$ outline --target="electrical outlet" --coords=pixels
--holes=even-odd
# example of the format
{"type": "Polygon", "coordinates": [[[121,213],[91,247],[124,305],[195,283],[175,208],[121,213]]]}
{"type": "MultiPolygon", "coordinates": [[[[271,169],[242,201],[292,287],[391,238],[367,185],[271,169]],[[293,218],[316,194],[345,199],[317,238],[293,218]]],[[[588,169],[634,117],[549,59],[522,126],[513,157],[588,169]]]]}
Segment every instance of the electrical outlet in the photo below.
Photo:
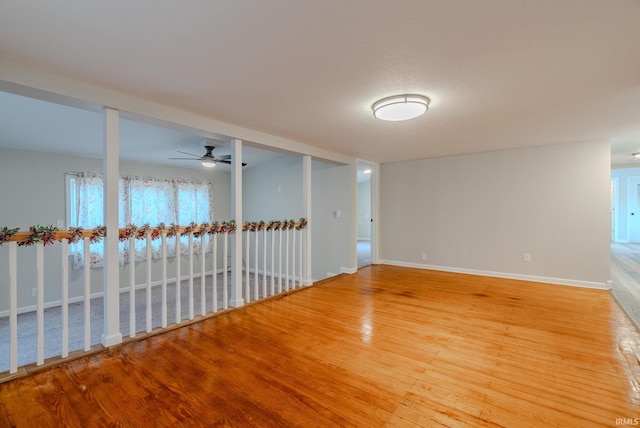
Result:
{"type": "Polygon", "coordinates": [[[425,253],[421,253],[421,259],[422,261],[426,261],[427,259],[427,254],[425,253]]]}
{"type": "Polygon", "coordinates": [[[32,288],[32,297],[38,296],[37,295],[37,288],[32,288]]]}
{"type": "Polygon", "coordinates": [[[531,254],[529,253],[523,253],[523,262],[527,263],[530,262],[531,262],[531,254]]]}

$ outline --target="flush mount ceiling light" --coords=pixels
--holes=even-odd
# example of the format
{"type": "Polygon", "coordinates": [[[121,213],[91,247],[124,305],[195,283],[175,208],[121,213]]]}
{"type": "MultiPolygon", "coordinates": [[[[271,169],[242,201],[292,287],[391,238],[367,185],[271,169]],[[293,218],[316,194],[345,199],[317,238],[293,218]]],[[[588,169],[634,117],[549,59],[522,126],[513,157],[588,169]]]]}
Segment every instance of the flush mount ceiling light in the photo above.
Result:
{"type": "Polygon", "coordinates": [[[428,109],[430,99],[421,95],[409,94],[386,97],[378,101],[372,105],[374,116],[379,119],[389,121],[400,121],[412,119],[425,113],[428,109]]]}
{"type": "Polygon", "coordinates": [[[635,152],[637,153],[632,153],[632,156],[636,158],[640,158],[640,152],[635,152]]]}

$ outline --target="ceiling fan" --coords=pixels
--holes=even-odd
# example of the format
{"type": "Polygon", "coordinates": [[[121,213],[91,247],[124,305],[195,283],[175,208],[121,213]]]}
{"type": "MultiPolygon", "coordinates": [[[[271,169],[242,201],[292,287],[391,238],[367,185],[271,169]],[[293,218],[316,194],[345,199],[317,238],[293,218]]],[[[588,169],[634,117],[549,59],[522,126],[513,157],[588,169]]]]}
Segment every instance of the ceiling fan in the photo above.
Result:
{"type": "MultiPolygon", "coordinates": [[[[192,157],[186,158],[168,158],[174,160],[194,160],[201,161],[202,165],[206,167],[212,168],[218,163],[231,164],[231,155],[225,155],[217,157],[213,155],[213,151],[215,148],[215,146],[205,145],[206,153],[201,156],[181,151],[178,152],[192,157]]],[[[246,166],[246,163],[242,163],[242,166],[246,166]]]]}

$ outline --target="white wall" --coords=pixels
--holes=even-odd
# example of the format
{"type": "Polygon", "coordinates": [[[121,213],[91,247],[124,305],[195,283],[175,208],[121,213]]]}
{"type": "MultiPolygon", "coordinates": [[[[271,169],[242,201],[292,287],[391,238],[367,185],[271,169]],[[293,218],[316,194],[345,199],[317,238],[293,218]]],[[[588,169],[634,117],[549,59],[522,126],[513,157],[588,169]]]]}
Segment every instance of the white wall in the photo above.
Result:
{"type": "Polygon", "coordinates": [[[588,142],[383,164],[381,168],[381,257],[385,262],[450,270],[591,286],[603,286],[610,277],[609,254],[610,226],[609,212],[610,198],[610,148],[608,142],[588,142]],[[523,263],[524,252],[531,254],[531,263],[523,263]],[[421,260],[421,253],[427,253],[427,261],[421,260]]]}
{"type": "Polygon", "coordinates": [[[350,165],[338,166],[313,160],[312,165],[312,249],[313,255],[312,278],[316,280],[345,271],[352,271],[357,268],[357,264],[355,252],[356,238],[353,225],[356,213],[356,191],[353,185],[355,178],[355,167],[350,165]],[[334,218],[333,211],[340,211],[340,218],[334,218]]]}
{"type": "MultiPolygon", "coordinates": [[[[351,252],[355,245],[351,240],[352,232],[350,223],[355,211],[355,200],[351,192],[351,166],[338,166],[318,161],[312,161],[312,277],[313,281],[325,278],[331,274],[338,274],[344,269],[352,269],[351,252]],[[333,218],[333,211],[341,211],[341,218],[333,218]]],[[[243,217],[249,221],[264,220],[298,219],[304,216],[302,180],[303,176],[302,158],[284,155],[246,170],[243,177],[243,217]]]]}
{"type": "Polygon", "coordinates": [[[297,220],[303,216],[304,210],[302,198],[303,193],[302,182],[302,157],[282,155],[272,160],[267,161],[247,169],[243,170],[243,218],[247,221],[261,221],[292,219],[297,220]]]}
{"type": "MultiPolygon", "coordinates": [[[[78,171],[101,172],[102,160],[96,159],[0,148],[0,227],[18,227],[25,231],[30,225],[57,225],[58,220],[65,220],[65,173],[78,171]]],[[[133,175],[200,180],[213,182],[214,213],[215,219],[221,221],[230,219],[230,173],[200,169],[176,168],[167,166],[144,164],[121,161],[120,168],[121,175],[133,175]]],[[[34,268],[35,248],[19,248],[19,263],[18,280],[19,286],[18,307],[36,304],[36,298],[31,296],[31,288],[36,286],[36,273],[34,268]]],[[[59,299],[61,286],[60,245],[48,246],[45,255],[45,302],[59,299]]],[[[8,309],[8,251],[6,246],[0,246],[0,311],[8,309]]],[[[82,271],[70,270],[70,297],[82,295],[82,271]]],[[[102,292],[103,283],[102,269],[92,269],[92,293],[102,292]]],[[[120,287],[128,286],[129,264],[120,267],[120,287]]],[[[136,284],[142,284],[145,280],[145,269],[136,269],[136,284]]],[[[154,280],[160,280],[160,266],[158,260],[154,264],[154,280]]],[[[170,259],[168,274],[171,278],[175,268],[174,259],[170,259]]]]}

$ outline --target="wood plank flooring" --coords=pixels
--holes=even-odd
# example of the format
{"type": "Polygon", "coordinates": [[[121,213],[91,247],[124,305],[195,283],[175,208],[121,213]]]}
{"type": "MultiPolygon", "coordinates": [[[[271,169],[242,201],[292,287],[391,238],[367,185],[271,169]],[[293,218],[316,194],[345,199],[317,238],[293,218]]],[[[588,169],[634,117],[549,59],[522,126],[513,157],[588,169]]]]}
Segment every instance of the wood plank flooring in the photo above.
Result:
{"type": "Polygon", "coordinates": [[[35,427],[92,427],[101,426],[164,427],[235,426],[242,427],[321,427],[542,426],[616,426],[616,418],[640,418],[640,366],[634,353],[640,348],[640,336],[606,291],[387,266],[370,266],[353,275],[343,276],[283,297],[224,314],[187,327],[128,344],[28,377],[0,384],[0,426],[35,427]]]}
{"type": "Polygon", "coordinates": [[[638,328],[640,328],[640,244],[636,243],[611,243],[611,265],[612,291],[615,297],[618,302],[638,328]]]}

